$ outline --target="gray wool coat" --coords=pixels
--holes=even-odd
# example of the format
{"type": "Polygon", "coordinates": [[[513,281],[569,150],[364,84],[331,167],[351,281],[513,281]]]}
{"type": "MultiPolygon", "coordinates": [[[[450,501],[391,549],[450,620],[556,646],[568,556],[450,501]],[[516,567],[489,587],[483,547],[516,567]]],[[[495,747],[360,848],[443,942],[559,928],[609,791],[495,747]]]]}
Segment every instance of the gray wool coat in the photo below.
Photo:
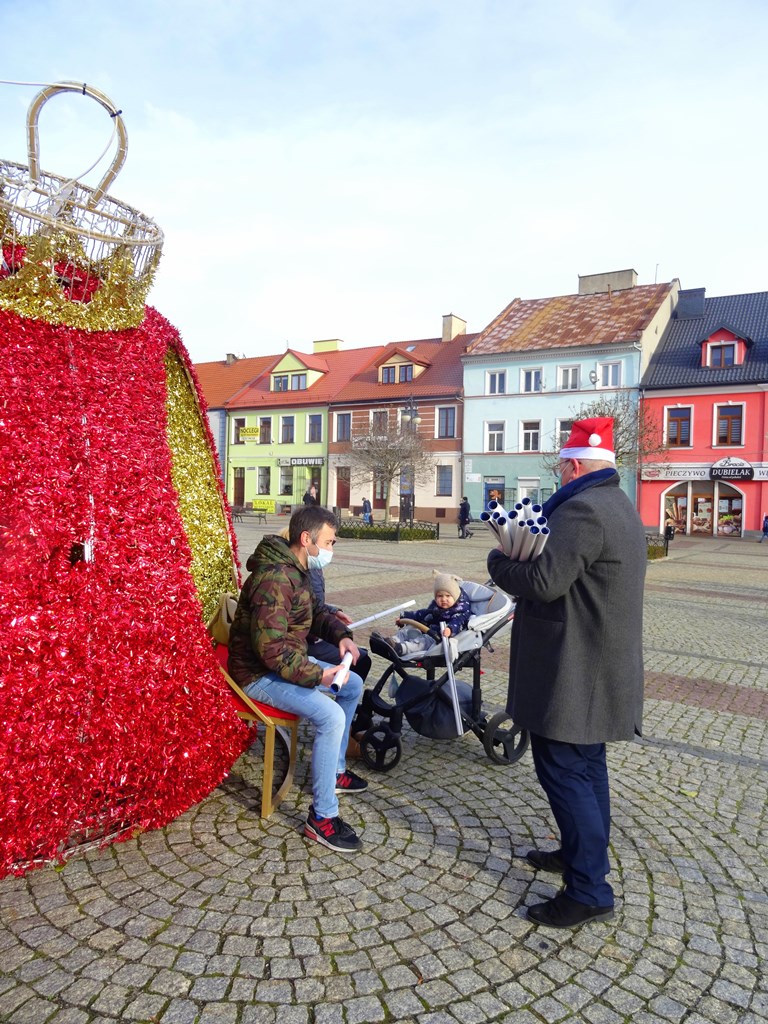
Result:
{"type": "Polygon", "coordinates": [[[494,549],[487,558],[490,576],[501,589],[518,598],[511,637],[509,686],[507,711],[518,726],[549,739],[576,744],[588,744],[630,739],[641,732],[643,701],[642,618],[647,549],[642,521],[620,486],[618,474],[575,494],[554,509],[548,521],[551,533],[539,558],[532,562],[516,562],[494,549]]]}

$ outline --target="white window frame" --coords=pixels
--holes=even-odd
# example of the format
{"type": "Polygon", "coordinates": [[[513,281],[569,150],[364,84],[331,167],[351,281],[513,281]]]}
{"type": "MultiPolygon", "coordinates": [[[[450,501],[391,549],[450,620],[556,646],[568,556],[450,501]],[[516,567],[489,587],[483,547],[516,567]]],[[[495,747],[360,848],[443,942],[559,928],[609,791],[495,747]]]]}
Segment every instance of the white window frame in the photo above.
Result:
{"type": "Polygon", "coordinates": [[[344,443],[344,442],[351,441],[352,430],[351,432],[352,422],[352,416],[351,412],[334,413],[335,427],[335,441],[344,443]],[[341,417],[348,418],[349,428],[349,436],[343,438],[339,436],[339,428],[341,417]]]}
{"type": "Polygon", "coordinates": [[[485,395],[502,395],[507,393],[506,386],[507,370],[494,370],[492,371],[486,371],[485,384],[486,384],[485,395]],[[502,378],[503,388],[498,390],[499,378],[502,378]]]}
{"type": "Polygon", "coordinates": [[[323,443],[324,438],[323,419],[322,413],[315,413],[313,414],[307,413],[306,417],[305,438],[305,443],[312,444],[323,443]],[[310,440],[310,422],[312,417],[318,416],[320,423],[320,438],[317,440],[310,440]]]}
{"type": "Polygon", "coordinates": [[[540,367],[530,367],[520,369],[520,393],[526,394],[540,393],[543,389],[543,369],[540,367]],[[527,386],[530,382],[531,386],[527,386]]]}
{"type": "Polygon", "coordinates": [[[519,451],[522,453],[537,453],[541,451],[542,432],[541,429],[541,421],[523,421],[521,420],[519,424],[520,428],[520,442],[519,451]],[[536,433],[537,447],[526,447],[525,444],[526,435],[536,433]],[[535,430],[529,428],[535,423],[535,430]]]}
{"type": "Polygon", "coordinates": [[[519,477],[517,481],[517,487],[518,501],[527,496],[537,503],[540,499],[541,495],[541,481],[540,477],[532,478],[519,477]],[[535,491],[535,494],[531,494],[530,491],[535,491]]]}
{"type": "Polygon", "coordinates": [[[622,365],[621,361],[610,361],[597,363],[598,380],[596,386],[597,389],[611,390],[622,387],[622,365]],[[615,368],[616,372],[615,375],[617,379],[616,382],[605,382],[604,378],[611,375],[611,371],[615,368]]]}
{"type": "Polygon", "coordinates": [[[257,494],[261,496],[271,494],[271,466],[257,466],[257,494]],[[261,482],[266,478],[266,489],[264,489],[264,484],[261,482]]]}
{"type": "Polygon", "coordinates": [[[502,420],[494,420],[484,422],[484,452],[495,454],[502,454],[505,449],[506,422],[502,420]],[[490,443],[491,435],[495,438],[500,438],[500,447],[495,447],[491,448],[490,443]],[[491,432],[490,427],[498,425],[502,428],[500,431],[495,430],[491,432]]]}
{"type": "MultiPolygon", "coordinates": [[[[676,410],[688,409],[689,414],[689,441],[687,445],[676,444],[671,446],[674,451],[693,447],[694,427],[694,406],[686,403],[677,403],[673,405],[665,405],[663,408],[663,442],[665,446],[670,447],[668,427],[669,423],[669,413],[676,410]]],[[[715,432],[717,424],[717,415],[715,415],[715,432]]]]}
{"type": "Polygon", "coordinates": [[[707,364],[708,368],[719,369],[726,369],[739,365],[738,360],[739,351],[735,339],[731,341],[716,341],[707,343],[707,364]],[[714,365],[712,361],[712,356],[714,349],[723,350],[727,348],[733,348],[733,362],[729,364],[714,365]]]}
{"type": "Polygon", "coordinates": [[[745,439],[747,432],[746,418],[747,406],[745,402],[736,402],[721,401],[713,403],[712,432],[712,447],[717,450],[740,448],[745,448],[745,439]],[[730,442],[720,443],[718,439],[718,430],[719,408],[741,408],[741,437],[740,441],[736,443],[730,442]]]}
{"type": "Polygon", "coordinates": [[[284,414],[279,416],[279,435],[278,444],[296,444],[296,418],[295,414],[284,414]],[[293,441],[284,441],[283,438],[285,420],[292,420],[293,431],[293,441]]]}
{"type": "Polygon", "coordinates": [[[558,366],[557,370],[558,378],[558,391],[569,391],[578,390],[580,386],[581,375],[580,371],[581,367],[576,364],[558,366]],[[567,376],[572,379],[575,374],[575,383],[564,383],[564,378],[567,376]]]}
{"type": "Polygon", "coordinates": [[[435,497],[453,497],[454,480],[453,467],[449,464],[439,464],[435,466],[435,497]],[[438,491],[439,470],[447,470],[449,474],[449,487],[448,491],[438,491]]]}
{"type": "Polygon", "coordinates": [[[437,439],[444,439],[442,440],[454,439],[458,436],[457,429],[457,407],[454,405],[435,406],[435,413],[434,436],[437,439]],[[442,410],[453,411],[453,434],[439,435],[440,424],[440,414],[442,410]]]}
{"type": "Polygon", "coordinates": [[[563,447],[569,436],[575,417],[556,418],[555,437],[556,450],[558,451],[563,447]],[[564,422],[565,423],[569,424],[568,428],[563,427],[564,422]],[[567,429],[567,433],[564,438],[563,435],[565,429],[567,429]]]}

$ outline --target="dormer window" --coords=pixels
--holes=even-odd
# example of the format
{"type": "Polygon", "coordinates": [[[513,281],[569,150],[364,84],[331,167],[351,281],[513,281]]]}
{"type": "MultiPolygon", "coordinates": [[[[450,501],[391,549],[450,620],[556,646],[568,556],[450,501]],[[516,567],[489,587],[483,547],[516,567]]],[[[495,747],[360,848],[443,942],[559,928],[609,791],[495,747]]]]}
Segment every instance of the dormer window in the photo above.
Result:
{"type": "Polygon", "coordinates": [[[409,363],[407,364],[402,364],[399,368],[399,379],[400,383],[405,383],[413,381],[413,365],[409,363]]]}
{"type": "Polygon", "coordinates": [[[394,384],[396,380],[396,370],[395,366],[383,366],[381,373],[381,379],[383,384],[394,384]]]}
{"type": "Polygon", "coordinates": [[[291,390],[307,390],[307,373],[295,373],[291,375],[291,390]]]}
{"type": "Polygon", "coordinates": [[[721,368],[735,365],[736,353],[736,346],[732,343],[727,344],[718,344],[709,346],[709,367],[721,368]]]}
{"type": "Polygon", "coordinates": [[[273,392],[283,392],[288,390],[289,378],[287,374],[285,375],[275,375],[273,378],[273,392]]]}

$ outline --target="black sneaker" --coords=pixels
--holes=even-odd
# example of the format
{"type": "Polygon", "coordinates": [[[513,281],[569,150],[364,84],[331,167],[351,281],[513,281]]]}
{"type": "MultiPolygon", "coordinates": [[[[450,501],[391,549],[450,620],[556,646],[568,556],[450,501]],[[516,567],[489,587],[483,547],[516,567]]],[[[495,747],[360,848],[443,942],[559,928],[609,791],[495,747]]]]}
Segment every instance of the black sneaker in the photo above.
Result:
{"type": "Polygon", "coordinates": [[[368,786],[368,782],[349,770],[345,770],[344,772],[337,775],[335,793],[338,794],[356,794],[367,790],[368,786]]]}
{"type": "Polygon", "coordinates": [[[319,818],[315,816],[314,808],[310,807],[308,817],[304,827],[304,835],[309,838],[337,852],[348,854],[358,852],[362,843],[354,830],[339,817],[327,818],[319,818]]]}

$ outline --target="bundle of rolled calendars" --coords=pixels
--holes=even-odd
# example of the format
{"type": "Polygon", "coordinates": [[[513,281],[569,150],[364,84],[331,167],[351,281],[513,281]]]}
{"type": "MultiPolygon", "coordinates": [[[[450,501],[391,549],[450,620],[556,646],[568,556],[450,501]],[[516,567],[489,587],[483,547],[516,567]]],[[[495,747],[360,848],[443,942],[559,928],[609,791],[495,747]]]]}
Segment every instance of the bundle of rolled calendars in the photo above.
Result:
{"type": "Polygon", "coordinates": [[[499,502],[492,500],[488,502],[488,510],[480,513],[480,520],[485,523],[506,554],[511,558],[518,561],[533,561],[541,554],[550,532],[541,504],[535,503],[528,497],[524,497],[508,513],[499,502]]]}

